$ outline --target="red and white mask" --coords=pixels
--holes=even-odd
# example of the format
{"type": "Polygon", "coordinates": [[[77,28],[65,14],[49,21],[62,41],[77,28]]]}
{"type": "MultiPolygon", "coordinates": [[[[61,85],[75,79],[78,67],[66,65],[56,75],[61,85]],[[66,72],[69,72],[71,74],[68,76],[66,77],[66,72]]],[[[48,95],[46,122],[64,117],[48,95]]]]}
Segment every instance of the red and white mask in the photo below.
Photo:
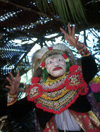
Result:
{"type": "Polygon", "coordinates": [[[57,55],[53,55],[45,59],[45,66],[47,70],[47,71],[51,76],[55,77],[59,77],[63,75],[66,71],[66,63],[64,57],[60,54],[55,54],[57,55]]]}

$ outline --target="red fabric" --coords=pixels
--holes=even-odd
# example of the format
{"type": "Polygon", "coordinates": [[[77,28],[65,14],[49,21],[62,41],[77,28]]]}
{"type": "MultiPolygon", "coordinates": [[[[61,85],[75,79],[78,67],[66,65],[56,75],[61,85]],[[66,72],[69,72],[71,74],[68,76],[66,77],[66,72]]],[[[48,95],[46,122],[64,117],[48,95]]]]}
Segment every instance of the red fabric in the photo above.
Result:
{"type": "Polygon", "coordinates": [[[79,120],[77,121],[81,123],[83,128],[84,128],[86,132],[100,132],[100,123],[98,126],[95,121],[89,117],[88,113],[78,113],[71,110],[70,109],[71,114],[75,117],[76,120],[79,120]]]}
{"type": "Polygon", "coordinates": [[[77,65],[72,65],[69,69],[69,70],[71,73],[76,71],[77,69],[78,71],[79,66],[77,65]]]}
{"type": "Polygon", "coordinates": [[[43,86],[39,85],[37,82],[36,84],[30,85],[29,90],[28,90],[28,96],[27,96],[28,101],[33,101],[38,98],[42,95],[41,88],[43,86]],[[36,91],[33,92],[30,91],[33,90],[37,87],[36,91]],[[30,97],[31,94],[32,96],[30,97]],[[35,93],[37,94],[35,95],[35,93]],[[33,94],[33,95],[32,94],[33,94]]]}
{"type": "MultiPolygon", "coordinates": [[[[81,128],[82,126],[83,131],[90,132],[100,132],[100,123],[98,126],[95,121],[89,117],[88,113],[78,113],[71,110],[69,110],[70,112],[76,120],[77,121],[81,123],[81,128]]],[[[53,116],[50,121],[47,123],[45,128],[43,132],[58,132],[54,118],[53,116]]]]}
{"type": "Polygon", "coordinates": [[[31,81],[33,83],[31,84],[37,83],[41,80],[40,79],[39,77],[33,77],[31,81]]]}
{"type": "Polygon", "coordinates": [[[58,132],[54,118],[53,116],[48,123],[47,121],[47,123],[45,129],[44,128],[43,132],[58,132]]]}

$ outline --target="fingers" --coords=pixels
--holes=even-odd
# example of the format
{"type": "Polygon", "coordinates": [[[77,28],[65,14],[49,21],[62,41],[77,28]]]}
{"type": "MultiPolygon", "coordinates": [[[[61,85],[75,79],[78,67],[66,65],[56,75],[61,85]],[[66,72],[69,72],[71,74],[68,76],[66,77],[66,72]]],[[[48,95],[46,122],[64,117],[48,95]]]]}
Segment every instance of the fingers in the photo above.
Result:
{"type": "Polygon", "coordinates": [[[11,72],[7,73],[10,75],[12,82],[14,79],[14,77],[12,73],[11,72]]]}
{"type": "Polygon", "coordinates": [[[68,26],[68,33],[66,33],[64,29],[60,28],[61,32],[65,35],[68,36],[68,35],[73,37],[74,39],[75,37],[75,26],[73,26],[72,31],[69,23],[68,26]]]}
{"type": "Polygon", "coordinates": [[[64,34],[65,38],[65,40],[68,40],[69,36],[65,31],[64,29],[60,28],[61,32],[64,34]]]}
{"type": "Polygon", "coordinates": [[[72,35],[71,32],[70,24],[68,24],[68,32],[70,36],[72,35]]]}
{"type": "Polygon", "coordinates": [[[17,74],[19,77],[20,75],[20,73],[18,69],[17,74]]]}
{"type": "Polygon", "coordinates": [[[77,36],[76,39],[76,44],[78,42],[79,36],[77,36]]]}
{"type": "Polygon", "coordinates": [[[72,28],[72,31],[69,23],[68,26],[68,33],[66,33],[64,29],[60,28],[61,32],[64,34],[65,38],[65,41],[66,39],[68,43],[72,46],[76,48],[77,48],[77,44],[78,42],[79,36],[75,37],[75,24],[72,28]]]}
{"type": "Polygon", "coordinates": [[[15,84],[17,85],[17,82],[18,84],[20,83],[21,77],[20,77],[19,70],[18,70],[16,77],[14,78],[14,77],[12,73],[9,73],[10,76],[10,78],[9,77],[6,78],[9,83],[11,86],[15,84]],[[11,78],[11,79],[10,79],[11,78]]]}
{"type": "Polygon", "coordinates": [[[6,78],[11,85],[12,81],[12,79],[11,81],[8,77],[6,78]]]}
{"type": "Polygon", "coordinates": [[[18,69],[17,74],[15,78],[16,81],[19,82],[20,82],[21,79],[20,74],[18,69]]]}
{"type": "Polygon", "coordinates": [[[5,87],[9,89],[11,89],[11,86],[6,85],[5,87]]]}
{"type": "Polygon", "coordinates": [[[61,32],[65,35],[67,34],[64,29],[60,27],[61,32]]]}
{"type": "Polygon", "coordinates": [[[75,38],[75,24],[72,29],[72,37],[75,38]]]}

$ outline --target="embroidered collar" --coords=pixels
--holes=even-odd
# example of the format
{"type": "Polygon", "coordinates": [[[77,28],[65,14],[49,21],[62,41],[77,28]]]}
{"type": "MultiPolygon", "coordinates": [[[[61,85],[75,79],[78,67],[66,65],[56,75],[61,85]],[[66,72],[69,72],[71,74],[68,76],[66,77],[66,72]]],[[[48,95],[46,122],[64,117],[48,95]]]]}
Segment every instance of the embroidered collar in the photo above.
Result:
{"type": "Polygon", "coordinates": [[[57,91],[57,90],[62,88],[64,84],[64,82],[67,76],[68,76],[68,72],[67,71],[64,75],[54,80],[48,77],[47,81],[44,83],[42,80],[41,83],[39,83],[42,87],[42,91],[47,92],[53,91],[57,91]]]}
{"type": "Polygon", "coordinates": [[[48,78],[44,84],[46,86],[47,85],[51,85],[59,82],[60,81],[64,80],[66,76],[66,73],[68,75],[67,71],[64,75],[55,79],[51,79],[49,76],[48,78]]]}
{"type": "Polygon", "coordinates": [[[74,65],[69,68],[69,74],[70,75],[66,74],[59,78],[55,80],[51,80],[49,77],[46,82],[47,83],[44,83],[37,78],[36,77],[32,79],[33,84],[31,85],[30,86],[28,93],[27,99],[30,101],[34,101],[32,102],[36,103],[36,107],[43,109],[43,110],[57,114],[61,113],[63,111],[73,104],[79,96],[80,95],[85,95],[88,91],[87,85],[84,80],[82,75],[81,68],[81,67],[77,65],[74,65]]]}

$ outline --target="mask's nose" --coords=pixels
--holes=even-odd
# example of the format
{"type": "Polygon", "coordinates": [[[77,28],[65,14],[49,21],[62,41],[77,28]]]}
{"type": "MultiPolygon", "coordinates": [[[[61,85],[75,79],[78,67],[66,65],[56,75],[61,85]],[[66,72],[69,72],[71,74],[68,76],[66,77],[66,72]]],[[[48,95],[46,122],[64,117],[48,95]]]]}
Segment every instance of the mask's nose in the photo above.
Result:
{"type": "Polygon", "coordinates": [[[58,59],[54,59],[54,62],[53,62],[55,66],[59,66],[59,60],[58,59]]]}

